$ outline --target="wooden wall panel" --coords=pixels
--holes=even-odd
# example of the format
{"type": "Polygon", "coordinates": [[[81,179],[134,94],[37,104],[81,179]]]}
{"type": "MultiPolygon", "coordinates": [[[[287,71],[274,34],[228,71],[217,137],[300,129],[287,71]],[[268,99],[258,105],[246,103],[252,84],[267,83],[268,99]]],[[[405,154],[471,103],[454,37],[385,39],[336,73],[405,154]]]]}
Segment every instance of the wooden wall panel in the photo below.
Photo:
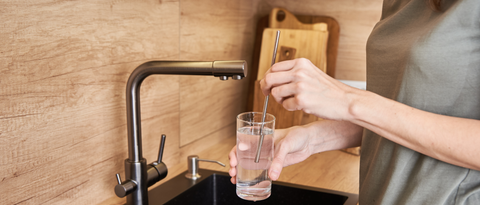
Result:
{"type": "MultiPolygon", "coordinates": [[[[238,1],[209,1],[183,0],[181,10],[180,34],[181,38],[180,53],[182,59],[195,59],[204,61],[221,60],[250,60],[251,56],[250,50],[243,50],[245,46],[249,48],[253,45],[253,24],[246,25],[245,16],[250,15],[247,8],[240,6],[246,2],[238,1]]],[[[223,82],[217,78],[190,76],[182,76],[180,82],[180,104],[181,119],[180,123],[181,147],[211,134],[220,129],[234,124],[236,115],[246,110],[246,92],[248,83],[246,79],[238,81],[230,80],[223,82]]],[[[232,129],[231,136],[236,132],[232,129]]]]}
{"type": "MultiPolygon", "coordinates": [[[[201,77],[182,77],[181,83],[180,112],[180,146],[184,146],[194,141],[210,135],[223,128],[231,125],[235,125],[235,116],[245,110],[246,102],[246,96],[244,90],[246,87],[244,81],[235,81],[231,80],[222,82],[218,79],[204,79],[201,77]]],[[[235,133],[235,129],[232,129],[229,135],[234,137],[235,133]]]]}
{"type": "MultiPolygon", "coordinates": [[[[114,174],[118,172],[123,173],[123,161],[127,155],[125,92],[127,78],[134,68],[145,61],[153,59],[178,59],[179,1],[173,1],[89,1],[1,1],[0,60],[0,185],[2,204],[94,204],[113,196],[114,174]]],[[[178,141],[179,117],[178,78],[157,77],[155,81],[146,81],[142,87],[142,93],[145,134],[144,143],[149,144],[151,134],[160,129],[172,133],[169,143],[178,141]]],[[[156,141],[158,151],[158,137],[156,141]]]]}

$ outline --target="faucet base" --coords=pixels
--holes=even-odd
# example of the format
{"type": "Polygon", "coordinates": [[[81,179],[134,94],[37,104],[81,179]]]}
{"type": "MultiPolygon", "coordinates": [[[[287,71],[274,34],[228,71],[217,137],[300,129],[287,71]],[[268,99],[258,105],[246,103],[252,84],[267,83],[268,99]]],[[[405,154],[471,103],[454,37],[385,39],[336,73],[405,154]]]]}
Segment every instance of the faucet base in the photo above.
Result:
{"type": "Polygon", "coordinates": [[[139,162],[133,162],[128,159],[125,160],[125,168],[126,178],[134,181],[137,185],[136,189],[131,192],[131,194],[127,195],[127,205],[139,204],[137,205],[143,204],[148,205],[148,196],[147,192],[148,188],[147,183],[147,168],[146,159],[142,158],[139,162]]]}

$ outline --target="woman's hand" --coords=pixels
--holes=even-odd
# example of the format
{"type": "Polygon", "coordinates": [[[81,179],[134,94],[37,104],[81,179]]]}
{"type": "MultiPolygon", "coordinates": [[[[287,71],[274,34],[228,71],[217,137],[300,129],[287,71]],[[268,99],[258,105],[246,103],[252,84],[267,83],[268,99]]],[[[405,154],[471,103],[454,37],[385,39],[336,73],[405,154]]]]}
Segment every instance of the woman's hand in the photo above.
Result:
{"type": "Polygon", "coordinates": [[[234,146],[231,151],[230,150],[229,157],[230,165],[229,174],[231,177],[231,182],[232,184],[236,184],[236,171],[237,173],[236,167],[238,163],[236,155],[236,146],[234,146]]]}
{"type": "Polygon", "coordinates": [[[348,93],[353,91],[354,89],[332,78],[318,68],[307,59],[301,58],[298,59],[280,62],[275,64],[269,69],[260,83],[262,91],[265,95],[271,94],[278,103],[282,104],[284,108],[290,111],[301,110],[309,114],[313,114],[318,117],[326,119],[341,120],[345,120],[349,118],[350,101],[348,93]]]}
{"type": "MultiPolygon", "coordinates": [[[[274,158],[270,167],[269,172],[269,177],[273,180],[277,180],[283,168],[283,167],[298,163],[304,160],[314,153],[310,143],[309,137],[312,132],[307,130],[307,128],[303,127],[292,127],[288,129],[279,129],[275,131],[274,135],[275,147],[275,151],[274,158]]],[[[237,172],[236,167],[238,163],[236,155],[236,146],[229,152],[230,166],[229,174],[232,178],[231,181],[234,185],[236,182],[236,176],[237,172]]]]}

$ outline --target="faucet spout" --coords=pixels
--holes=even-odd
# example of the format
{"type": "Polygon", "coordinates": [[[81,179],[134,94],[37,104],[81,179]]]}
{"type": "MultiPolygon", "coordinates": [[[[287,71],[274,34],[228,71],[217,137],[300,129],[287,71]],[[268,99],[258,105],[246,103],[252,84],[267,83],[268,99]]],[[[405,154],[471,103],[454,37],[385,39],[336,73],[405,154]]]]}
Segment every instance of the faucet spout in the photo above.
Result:
{"type": "Polygon", "coordinates": [[[212,61],[208,62],[198,61],[155,61],[147,62],[139,66],[133,71],[128,80],[126,93],[127,107],[127,115],[129,159],[136,162],[140,161],[143,157],[142,155],[141,132],[140,101],[140,86],[144,79],[150,75],[155,74],[186,75],[212,75],[216,77],[221,77],[226,76],[225,78],[231,77],[235,79],[243,78],[247,76],[247,65],[246,61],[240,60],[234,61],[212,61]]]}
{"type": "Polygon", "coordinates": [[[146,161],[143,157],[142,153],[140,103],[140,87],[145,78],[154,74],[181,75],[208,75],[218,77],[222,80],[226,80],[229,76],[233,79],[241,79],[247,76],[247,63],[241,59],[236,61],[212,61],[208,62],[204,61],[152,61],[144,63],[136,68],[131,74],[128,80],[126,90],[127,125],[128,133],[128,151],[129,155],[125,162],[125,174],[128,182],[132,182],[135,186],[127,197],[127,204],[148,204],[147,187],[166,177],[166,167],[163,163],[162,173],[160,173],[157,162],[156,168],[158,175],[164,177],[149,177],[150,170],[156,171],[154,169],[147,168],[146,161]],[[150,181],[151,178],[156,178],[154,182],[150,181]]]}

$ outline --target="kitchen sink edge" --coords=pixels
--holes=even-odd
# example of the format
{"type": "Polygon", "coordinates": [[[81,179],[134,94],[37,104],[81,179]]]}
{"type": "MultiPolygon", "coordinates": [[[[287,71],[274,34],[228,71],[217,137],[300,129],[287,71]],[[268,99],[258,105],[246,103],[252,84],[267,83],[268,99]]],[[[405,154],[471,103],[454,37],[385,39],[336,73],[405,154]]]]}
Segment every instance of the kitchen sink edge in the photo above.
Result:
{"type": "Polygon", "coordinates": [[[304,200],[302,204],[329,204],[334,205],[338,204],[349,205],[356,205],[358,201],[358,195],[356,194],[332,190],[313,187],[284,182],[274,181],[272,187],[272,196],[268,199],[261,201],[253,202],[240,199],[235,192],[235,185],[231,184],[229,175],[225,172],[217,171],[206,169],[199,169],[199,173],[202,177],[196,180],[187,179],[185,175],[188,171],[181,173],[160,185],[154,188],[149,191],[149,200],[150,204],[222,204],[226,203],[231,204],[289,204],[287,200],[295,200],[295,204],[304,200]],[[212,187],[212,182],[214,191],[218,186],[219,192],[224,192],[224,194],[219,194],[213,193],[214,198],[202,195],[199,199],[197,194],[188,193],[192,190],[196,190],[196,192],[208,192],[208,187],[212,187]],[[275,193],[276,189],[295,195],[296,194],[295,198],[285,196],[280,193],[275,193]],[[344,199],[344,203],[338,203],[338,199],[344,199]],[[282,199],[289,199],[279,201],[278,197],[285,197],[282,199]],[[218,200],[217,197],[228,197],[218,200]],[[311,195],[316,193],[319,197],[311,195]],[[220,183],[221,187],[214,183],[220,183]],[[309,196],[303,196],[304,194],[309,196]]]}

